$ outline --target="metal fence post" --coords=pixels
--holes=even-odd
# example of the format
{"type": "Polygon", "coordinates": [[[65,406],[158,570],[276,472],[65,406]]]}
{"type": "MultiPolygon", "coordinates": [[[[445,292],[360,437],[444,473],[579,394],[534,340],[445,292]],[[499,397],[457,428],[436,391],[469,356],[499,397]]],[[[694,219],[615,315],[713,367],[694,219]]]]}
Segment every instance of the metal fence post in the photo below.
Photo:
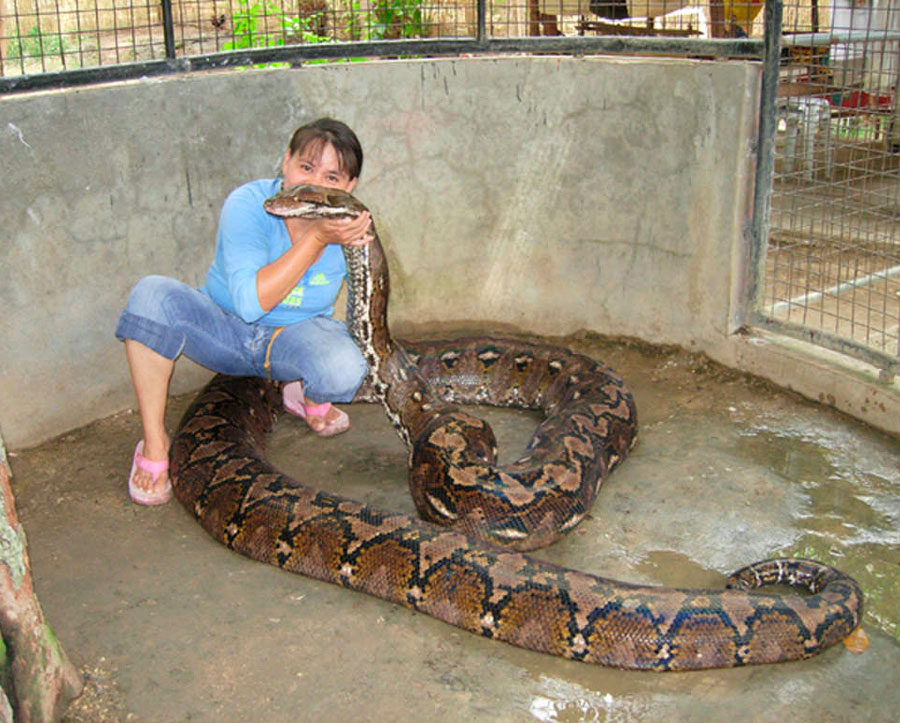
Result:
{"type": "Polygon", "coordinates": [[[745,300],[749,314],[743,314],[752,318],[757,316],[765,270],[766,247],[768,240],[769,217],[774,169],[776,118],[776,104],[781,47],[783,0],[766,0],[764,12],[764,25],[765,29],[763,67],[761,83],[757,150],[757,161],[751,227],[749,231],[750,255],[745,300]]]}
{"type": "Polygon", "coordinates": [[[487,0],[476,0],[477,16],[477,34],[476,39],[479,44],[485,43],[487,38],[486,25],[486,4],[487,0]]]}
{"type": "Polygon", "coordinates": [[[171,59],[175,59],[176,55],[174,31],[174,20],[171,0],[161,0],[162,5],[163,25],[166,58],[171,59]]]}

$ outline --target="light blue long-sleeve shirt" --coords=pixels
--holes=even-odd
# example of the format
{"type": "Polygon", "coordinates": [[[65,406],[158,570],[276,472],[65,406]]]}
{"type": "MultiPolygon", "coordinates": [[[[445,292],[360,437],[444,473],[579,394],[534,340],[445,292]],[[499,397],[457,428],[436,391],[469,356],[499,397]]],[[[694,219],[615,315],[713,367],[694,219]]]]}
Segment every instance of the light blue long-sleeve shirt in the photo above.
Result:
{"type": "Polygon", "coordinates": [[[333,305],[346,274],[346,266],[340,245],[328,245],[319,259],[308,270],[295,287],[281,302],[267,313],[261,308],[257,294],[256,277],[259,269],[283,255],[291,247],[290,239],[283,220],[266,212],[263,207],[263,201],[280,189],[280,179],[262,179],[245,184],[234,190],[226,200],[220,216],[215,257],[206,277],[206,284],[201,290],[227,311],[235,314],[245,321],[266,326],[284,326],[316,316],[330,316],[333,312],[333,305]]]}

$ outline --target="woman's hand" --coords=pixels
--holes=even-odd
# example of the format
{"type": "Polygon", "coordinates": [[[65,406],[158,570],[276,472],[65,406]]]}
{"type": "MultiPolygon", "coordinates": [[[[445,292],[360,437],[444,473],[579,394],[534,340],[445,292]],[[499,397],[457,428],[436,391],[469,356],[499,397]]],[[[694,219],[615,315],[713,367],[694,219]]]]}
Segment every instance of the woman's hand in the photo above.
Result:
{"type": "Polygon", "coordinates": [[[360,216],[330,219],[307,219],[287,217],[283,219],[292,242],[292,247],[280,257],[260,269],[257,274],[257,294],[261,308],[268,312],[286,297],[306,272],[318,259],[327,245],[361,246],[373,240],[370,214],[364,211],[360,216]]]}
{"type": "Polygon", "coordinates": [[[284,220],[293,241],[303,237],[322,246],[333,244],[349,246],[359,246],[370,242],[373,237],[370,230],[371,224],[371,217],[367,211],[357,216],[331,219],[325,218],[313,220],[298,218],[285,218],[284,220]]]}

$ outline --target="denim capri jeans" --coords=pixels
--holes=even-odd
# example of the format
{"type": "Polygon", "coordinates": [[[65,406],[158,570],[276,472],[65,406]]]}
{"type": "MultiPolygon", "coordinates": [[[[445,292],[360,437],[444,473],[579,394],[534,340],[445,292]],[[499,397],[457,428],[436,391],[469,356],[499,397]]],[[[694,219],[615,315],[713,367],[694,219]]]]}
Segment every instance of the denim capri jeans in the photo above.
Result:
{"type": "Polygon", "coordinates": [[[166,358],[174,360],[181,354],[214,371],[230,375],[268,377],[280,381],[302,380],[306,397],[319,402],[350,402],[368,371],[363,356],[350,336],[344,323],[329,317],[313,317],[285,327],[276,335],[277,328],[249,323],[226,311],[204,293],[177,280],[162,276],[147,276],[134,287],[116,328],[116,337],[121,340],[131,339],[147,346],[166,358]],[[265,366],[268,352],[270,366],[268,375],[265,366]]]}

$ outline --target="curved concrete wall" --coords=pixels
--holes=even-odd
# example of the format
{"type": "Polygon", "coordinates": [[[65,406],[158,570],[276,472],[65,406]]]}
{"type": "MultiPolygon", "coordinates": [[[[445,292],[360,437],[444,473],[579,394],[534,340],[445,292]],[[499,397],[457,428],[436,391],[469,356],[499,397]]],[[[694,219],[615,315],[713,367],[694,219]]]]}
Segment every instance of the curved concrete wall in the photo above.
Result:
{"type": "MultiPolygon", "coordinates": [[[[778,341],[734,335],[742,322],[741,300],[747,250],[742,231],[750,217],[759,67],[749,63],[654,59],[508,57],[308,66],[298,69],[235,71],[9,97],[0,101],[3,171],[0,181],[2,344],[0,351],[0,427],[9,447],[26,445],[133,404],[123,350],[111,334],[133,282],[146,273],[163,273],[199,284],[212,255],[218,210],[228,190],[251,178],[273,175],[291,130],[320,115],[338,116],[357,129],[368,155],[357,194],[373,209],[392,264],[392,322],[401,329],[427,323],[485,323],[544,334],[564,334],[583,329],[694,348],[856,413],[877,392],[887,423],[898,410],[896,390],[874,383],[869,372],[856,374],[857,391],[846,392],[843,372],[831,370],[797,383],[808,361],[778,341]]],[[[175,391],[198,385],[205,373],[185,362],[177,366],[175,391]]]]}

